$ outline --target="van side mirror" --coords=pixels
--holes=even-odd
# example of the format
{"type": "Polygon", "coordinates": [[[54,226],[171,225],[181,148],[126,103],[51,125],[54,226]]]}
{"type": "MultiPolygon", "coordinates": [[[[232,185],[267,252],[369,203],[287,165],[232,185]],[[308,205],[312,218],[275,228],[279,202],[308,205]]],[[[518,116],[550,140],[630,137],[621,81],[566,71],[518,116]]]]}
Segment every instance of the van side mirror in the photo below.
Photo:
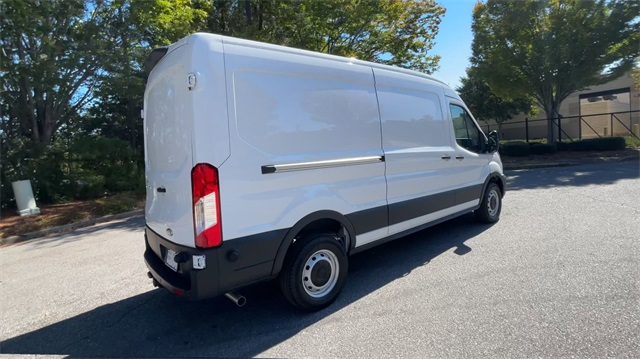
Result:
{"type": "Polygon", "coordinates": [[[491,153],[497,152],[499,147],[499,138],[498,133],[495,129],[488,134],[488,152],[491,153]]]}

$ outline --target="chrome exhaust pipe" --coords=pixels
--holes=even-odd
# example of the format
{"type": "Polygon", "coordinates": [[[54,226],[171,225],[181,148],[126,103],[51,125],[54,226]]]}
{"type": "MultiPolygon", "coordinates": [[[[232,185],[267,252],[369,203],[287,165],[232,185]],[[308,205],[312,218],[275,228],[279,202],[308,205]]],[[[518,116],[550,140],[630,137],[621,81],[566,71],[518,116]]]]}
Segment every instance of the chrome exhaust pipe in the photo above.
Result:
{"type": "Polygon", "coordinates": [[[228,299],[232,301],[239,307],[243,307],[246,303],[246,298],[243,296],[239,294],[232,292],[228,292],[230,293],[225,293],[225,295],[228,299]]]}

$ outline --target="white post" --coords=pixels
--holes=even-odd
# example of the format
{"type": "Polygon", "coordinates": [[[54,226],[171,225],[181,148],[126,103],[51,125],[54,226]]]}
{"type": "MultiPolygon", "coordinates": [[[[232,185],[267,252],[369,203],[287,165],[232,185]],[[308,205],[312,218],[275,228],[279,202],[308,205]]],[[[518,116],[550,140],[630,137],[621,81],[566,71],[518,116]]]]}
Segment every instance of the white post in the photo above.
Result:
{"type": "Polygon", "coordinates": [[[30,180],[23,180],[19,181],[12,182],[12,186],[18,209],[18,214],[22,216],[28,215],[39,214],[41,210],[36,206],[36,202],[33,193],[30,180]]]}

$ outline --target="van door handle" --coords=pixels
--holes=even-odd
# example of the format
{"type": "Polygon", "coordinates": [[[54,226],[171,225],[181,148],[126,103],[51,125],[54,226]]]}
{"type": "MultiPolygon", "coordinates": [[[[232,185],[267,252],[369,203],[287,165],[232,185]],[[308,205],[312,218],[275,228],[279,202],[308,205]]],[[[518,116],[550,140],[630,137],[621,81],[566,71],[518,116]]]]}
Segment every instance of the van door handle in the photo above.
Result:
{"type": "Polygon", "coordinates": [[[451,158],[451,156],[447,155],[443,155],[441,158],[444,160],[450,160],[451,158]]]}
{"type": "Polygon", "coordinates": [[[459,160],[463,160],[464,158],[464,156],[456,156],[456,159],[459,160]]]}

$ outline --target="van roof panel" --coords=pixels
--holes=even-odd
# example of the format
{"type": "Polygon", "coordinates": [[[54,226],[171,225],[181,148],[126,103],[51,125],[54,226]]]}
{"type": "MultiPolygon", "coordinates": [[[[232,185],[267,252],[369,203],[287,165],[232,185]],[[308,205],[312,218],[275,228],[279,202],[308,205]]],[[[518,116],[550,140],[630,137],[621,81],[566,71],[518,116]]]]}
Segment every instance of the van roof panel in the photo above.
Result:
{"type": "Polygon", "coordinates": [[[397,72],[419,77],[437,82],[446,88],[450,88],[446,83],[430,75],[413,70],[367,61],[327,54],[284,46],[255,41],[208,33],[196,33],[190,36],[195,37],[204,41],[219,41],[226,43],[237,45],[264,49],[268,49],[279,52],[301,55],[322,59],[354,64],[397,72]]]}

